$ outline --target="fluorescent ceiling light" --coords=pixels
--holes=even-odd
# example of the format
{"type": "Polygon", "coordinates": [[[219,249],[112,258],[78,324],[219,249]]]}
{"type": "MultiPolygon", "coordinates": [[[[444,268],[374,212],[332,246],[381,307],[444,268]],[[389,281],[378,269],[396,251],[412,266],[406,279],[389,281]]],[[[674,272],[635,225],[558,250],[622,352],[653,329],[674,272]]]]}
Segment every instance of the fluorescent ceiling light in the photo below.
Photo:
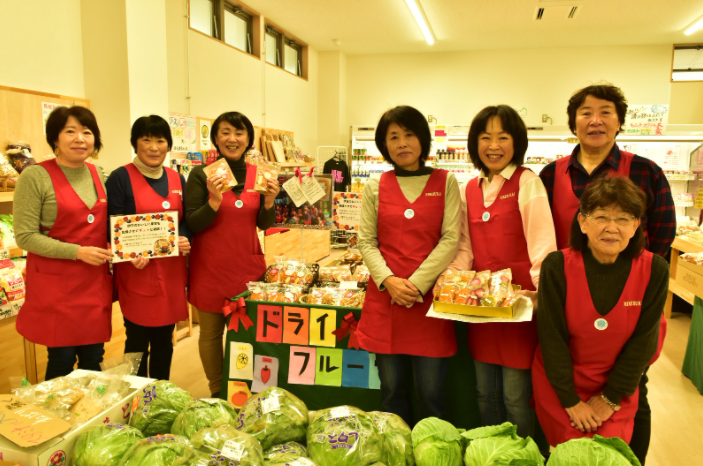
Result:
{"type": "Polygon", "coordinates": [[[703,28],[703,17],[701,17],[692,24],[689,28],[685,30],[684,34],[687,35],[691,35],[696,32],[702,28],[703,28]]]}
{"type": "Polygon", "coordinates": [[[405,0],[405,1],[421,31],[424,36],[426,41],[429,45],[433,45],[435,41],[434,35],[429,24],[422,8],[419,4],[417,0],[405,0]]]}

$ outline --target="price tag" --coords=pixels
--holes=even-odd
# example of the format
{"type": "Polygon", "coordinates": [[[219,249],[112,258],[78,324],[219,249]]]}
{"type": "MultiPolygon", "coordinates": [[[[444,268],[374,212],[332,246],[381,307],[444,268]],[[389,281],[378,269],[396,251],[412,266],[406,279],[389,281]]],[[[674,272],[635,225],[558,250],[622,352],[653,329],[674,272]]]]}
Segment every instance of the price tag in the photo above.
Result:
{"type": "Polygon", "coordinates": [[[339,284],[339,289],[355,289],[359,288],[358,283],[359,282],[353,281],[341,281],[339,284]]]}
{"type": "Polygon", "coordinates": [[[244,443],[239,443],[233,440],[229,440],[225,442],[222,448],[222,455],[229,459],[236,461],[240,461],[244,453],[244,443]]]}
{"type": "Polygon", "coordinates": [[[299,207],[304,204],[308,200],[305,194],[298,178],[296,177],[292,177],[282,185],[283,189],[286,191],[296,207],[299,207]]]}
{"type": "Polygon", "coordinates": [[[345,417],[350,415],[350,411],[348,407],[346,406],[339,406],[341,407],[336,407],[331,409],[331,416],[332,418],[336,418],[345,417]]]}
{"type": "Polygon", "coordinates": [[[280,403],[278,397],[272,397],[261,401],[262,414],[266,414],[280,409],[280,403]]]}
{"type": "Polygon", "coordinates": [[[326,195],[324,190],[314,176],[304,176],[303,179],[302,191],[303,191],[309,203],[313,204],[321,199],[326,195]]]}

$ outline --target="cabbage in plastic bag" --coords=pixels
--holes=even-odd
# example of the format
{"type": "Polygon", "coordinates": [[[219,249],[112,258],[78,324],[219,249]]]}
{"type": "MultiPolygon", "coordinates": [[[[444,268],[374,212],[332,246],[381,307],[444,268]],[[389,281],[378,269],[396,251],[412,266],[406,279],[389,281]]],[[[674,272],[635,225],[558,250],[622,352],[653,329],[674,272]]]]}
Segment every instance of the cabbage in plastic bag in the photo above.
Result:
{"type": "Polygon", "coordinates": [[[617,437],[606,438],[596,434],[593,439],[586,437],[570,440],[558,445],[551,454],[547,466],[641,466],[641,464],[627,444],[621,439],[617,437]]]}
{"type": "Polygon", "coordinates": [[[211,427],[223,424],[229,424],[234,425],[237,418],[237,413],[235,408],[232,404],[225,400],[212,398],[205,398],[196,400],[187,405],[176,417],[171,428],[171,433],[190,438],[200,429],[206,427],[211,427]]]}
{"type": "Polygon", "coordinates": [[[72,464],[76,466],[116,466],[130,446],[145,437],[138,429],[122,424],[110,424],[86,428],[77,438],[74,448],[72,464]]]}
{"type": "Polygon", "coordinates": [[[179,388],[171,382],[162,380],[149,384],[134,395],[138,398],[138,405],[130,419],[130,425],[139,429],[147,436],[170,433],[172,424],[177,416],[193,399],[192,395],[188,392],[179,388]]]}
{"type": "Polygon", "coordinates": [[[222,465],[245,466],[263,466],[264,462],[263,451],[260,444],[253,436],[240,431],[227,423],[213,427],[207,427],[199,430],[190,440],[191,444],[186,450],[184,455],[175,462],[173,466],[218,466],[222,465]]]}
{"type": "Polygon", "coordinates": [[[395,414],[375,411],[369,413],[383,438],[384,442],[384,463],[388,466],[415,466],[412,443],[412,433],[410,428],[401,417],[395,414]]]}
{"type": "Polygon", "coordinates": [[[434,417],[429,417],[418,422],[412,431],[412,436],[414,455],[417,466],[463,466],[462,453],[461,436],[455,427],[450,423],[434,417]]]}
{"type": "Polygon", "coordinates": [[[289,441],[304,442],[308,425],[308,410],[303,401],[288,391],[278,387],[271,387],[249,398],[241,410],[238,419],[237,428],[256,437],[264,449],[289,441]]]}
{"type": "MultiPolygon", "coordinates": [[[[299,457],[298,459],[281,462],[279,461],[266,461],[264,466],[320,466],[313,461],[308,458],[303,457],[299,457]]],[[[379,463],[375,463],[375,464],[371,466],[386,466],[379,463]]]]}
{"type": "Polygon", "coordinates": [[[188,444],[188,440],[183,437],[169,434],[164,436],[150,437],[140,440],[131,446],[124,455],[119,463],[119,466],[172,466],[175,460],[183,455],[188,444]]]}
{"type": "Polygon", "coordinates": [[[383,445],[383,439],[370,415],[357,408],[350,406],[342,406],[328,409],[317,410],[307,432],[307,445],[310,458],[320,466],[364,466],[383,461],[384,454],[383,445]]]}
{"type": "Polygon", "coordinates": [[[283,444],[275,445],[264,452],[264,459],[268,462],[281,462],[283,463],[292,461],[301,457],[308,458],[308,453],[306,447],[299,443],[294,441],[290,441],[283,444]]]}

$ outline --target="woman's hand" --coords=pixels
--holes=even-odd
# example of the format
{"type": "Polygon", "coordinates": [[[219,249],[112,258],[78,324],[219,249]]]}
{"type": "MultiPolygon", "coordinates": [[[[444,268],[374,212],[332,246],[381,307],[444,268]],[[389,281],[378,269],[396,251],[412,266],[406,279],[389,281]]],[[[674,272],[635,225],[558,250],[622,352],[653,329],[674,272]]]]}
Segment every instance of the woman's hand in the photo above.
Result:
{"type": "Polygon", "coordinates": [[[603,422],[607,421],[615,412],[609,404],[604,401],[602,397],[598,395],[593,397],[588,400],[587,404],[592,408],[594,412],[600,419],[603,422]]]}
{"type": "Polygon", "coordinates": [[[579,401],[579,403],[571,408],[565,408],[565,409],[571,420],[571,426],[585,433],[595,432],[598,427],[602,425],[602,421],[589,404],[579,401]]]}
{"type": "Polygon", "coordinates": [[[390,293],[393,303],[403,306],[410,306],[414,304],[420,294],[416,287],[412,283],[405,279],[399,278],[394,276],[390,276],[384,280],[383,284],[390,293]]]}
{"type": "Polygon", "coordinates": [[[140,255],[135,259],[131,261],[132,265],[138,269],[140,270],[147,266],[150,260],[149,259],[145,257],[140,255]]]}
{"type": "Polygon", "coordinates": [[[179,252],[184,255],[189,253],[191,249],[191,246],[189,242],[188,238],[187,238],[183,236],[179,236],[178,239],[178,244],[179,252]]]}
{"type": "Polygon", "coordinates": [[[87,247],[80,246],[76,256],[76,260],[80,260],[90,265],[99,266],[112,261],[113,253],[108,249],[103,249],[91,246],[87,247]]]}
{"type": "Polygon", "coordinates": [[[264,205],[266,209],[271,209],[274,205],[274,201],[280,190],[279,184],[277,179],[271,178],[267,180],[267,192],[264,196],[264,205]]]}
{"type": "Polygon", "coordinates": [[[223,193],[221,192],[221,188],[224,182],[225,177],[213,174],[207,178],[207,188],[210,194],[210,198],[208,202],[215,211],[218,210],[223,198],[223,193]]]}
{"type": "Polygon", "coordinates": [[[537,291],[521,290],[518,293],[530,299],[531,299],[533,306],[533,310],[536,311],[538,302],[537,299],[537,291]]]}

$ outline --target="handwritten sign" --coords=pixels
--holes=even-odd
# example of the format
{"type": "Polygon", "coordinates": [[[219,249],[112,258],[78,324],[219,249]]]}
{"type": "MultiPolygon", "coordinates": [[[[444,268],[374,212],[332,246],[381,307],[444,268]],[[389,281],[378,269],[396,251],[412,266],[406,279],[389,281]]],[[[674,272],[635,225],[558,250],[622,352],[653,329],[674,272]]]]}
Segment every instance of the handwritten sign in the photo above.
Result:
{"type": "Polygon", "coordinates": [[[140,255],[148,259],[178,256],[178,213],[174,211],[156,213],[120,216],[110,217],[111,231],[111,240],[112,248],[115,253],[113,263],[135,260],[140,255]]]}
{"type": "Polygon", "coordinates": [[[254,376],[253,365],[253,347],[251,344],[242,342],[230,342],[230,352],[231,356],[230,361],[230,378],[237,379],[253,380],[254,376]]]}
{"type": "Polygon", "coordinates": [[[48,118],[50,114],[55,108],[62,107],[66,107],[66,105],[62,104],[46,102],[41,102],[42,119],[43,123],[42,126],[44,130],[44,134],[46,134],[46,125],[48,118]]]}
{"type": "Polygon", "coordinates": [[[362,193],[343,193],[335,192],[333,199],[333,221],[335,228],[341,230],[358,231],[360,222],[362,197],[362,193]]]}
{"type": "Polygon", "coordinates": [[[210,134],[212,122],[211,120],[203,119],[198,119],[198,128],[200,147],[200,151],[207,151],[211,149],[211,145],[210,134]]]}
{"type": "Polygon", "coordinates": [[[254,377],[251,389],[254,393],[258,393],[272,386],[278,386],[278,382],[279,362],[278,358],[260,355],[255,355],[254,364],[254,377]]]}
{"type": "Polygon", "coordinates": [[[666,132],[666,127],[668,123],[669,109],[669,105],[663,105],[656,104],[652,105],[629,105],[625,121],[625,135],[664,135],[666,132]]]}
{"type": "Polygon", "coordinates": [[[169,117],[168,121],[171,129],[173,144],[170,152],[182,153],[193,152],[197,150],[197,133],[196,118],[192,116],[173,113],[169,113],[169,117]]]}
{"type": "Polygon", "coordinates": [[[69,430],[71,426],[68,422],[57,418],[40,408],[12,395],[0,395],[0,434],[20,447],[34,447],[69,430]]]}

